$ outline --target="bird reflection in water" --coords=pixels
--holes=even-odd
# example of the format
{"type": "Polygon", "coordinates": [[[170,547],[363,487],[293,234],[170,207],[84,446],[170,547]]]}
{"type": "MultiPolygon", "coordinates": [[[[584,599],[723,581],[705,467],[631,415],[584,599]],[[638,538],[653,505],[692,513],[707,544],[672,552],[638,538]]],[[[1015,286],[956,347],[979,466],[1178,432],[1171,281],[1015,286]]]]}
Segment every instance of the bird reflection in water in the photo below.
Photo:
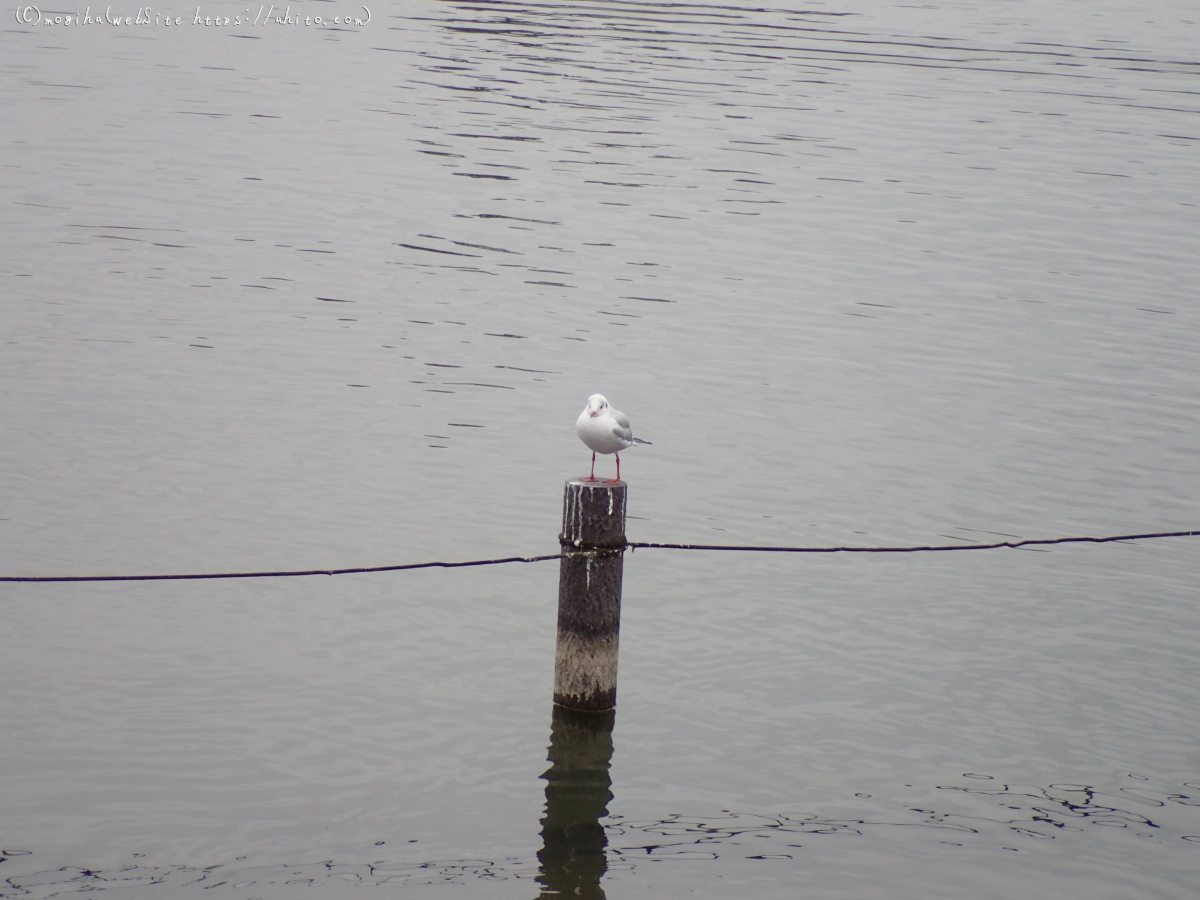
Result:
{"type": "Polygon", "coordinates": [[[613,798],[609,771],[613,751],[612,732],[615,720],[615,710],[599,713],[579,712],[554,705],[548,760],[552,766],[541,776],[545,781],[546,806],[542,826],[543,849],[538,853],[539,873],[536,879],[543,887],[538,899],[566,896],[605,900],[600,881],[607,869],[606,850],[608,839],[600,820],[608,815],[608,804],[613,798]]]}

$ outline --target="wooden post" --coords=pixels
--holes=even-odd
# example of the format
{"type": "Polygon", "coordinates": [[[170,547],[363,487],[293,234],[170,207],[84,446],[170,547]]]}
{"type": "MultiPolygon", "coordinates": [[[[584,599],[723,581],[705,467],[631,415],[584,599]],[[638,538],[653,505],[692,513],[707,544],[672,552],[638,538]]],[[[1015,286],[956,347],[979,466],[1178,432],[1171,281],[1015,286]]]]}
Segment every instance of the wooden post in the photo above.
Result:
{"type": "Polygon", "coordinates": [[[626,483],[571,479],[565,485],[563,523],[560,544],[564,555],[560,564],[558,624],[553,703],[572,709],[588,712],[603,712],[615,708],[620,610],[625,535],[626,483]]]}

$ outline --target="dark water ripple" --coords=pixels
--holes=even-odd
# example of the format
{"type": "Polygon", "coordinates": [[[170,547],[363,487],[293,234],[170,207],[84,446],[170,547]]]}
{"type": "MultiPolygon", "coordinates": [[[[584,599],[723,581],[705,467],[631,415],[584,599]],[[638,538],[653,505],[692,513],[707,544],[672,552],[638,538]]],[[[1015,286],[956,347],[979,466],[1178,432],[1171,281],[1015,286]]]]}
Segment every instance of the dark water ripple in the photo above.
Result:
{"type": "MultiPolygon", "coordinates": [[[[803,861],[806,853],[821,853],[825,839],[866,838],[886,833],[923,834],[936,846],[978,848],[1017,853],[1043,842],[1065,841],[1063,852],[1074,853],[1096,828],[1109,836],[1115,829],[1140,842],[1200,844],[1200,781],[1163,787],[1138,774],[1127,776],[1134,783],[1105,791],[1091,785],[1060,783],[1043,786],[999,783],[993,776],[965,772],[962,784],[937,786],[967,802],[954,811],[911,807],[890,815],[747,814],[724,810],[714,815],[671,814],[655,820],[629,820],[614,814],[602,822],[607,840],[607,871],[635,873],[640,865],[664,860],[702,862],[722,859],[803,861]]],[[[135,862],[103,872],[76,866],[12,875],[0,882],[1,900],[48,900],[55,897],[104,892],[106,897],[143,896],[222,896],[231,890],[291,894],[308,888],[408,887],[538,879],[540,869],[535,858],[388,859],[382,851],[371,863],[328,860],[308,863],[259,865],[153,866],[135,862]]],[[[35,856],[26,850],[0,850],[0,862],[28,869],[35,856]]],[[[859,793],[853,802],[862,805],[871,796],[859,793]]]]}
{"type": "MultiPolygon", "coordinates": [[[[441,2],[437,18],[398,19],[397,31],[433,25],[446,39],[436,50],[415,51],[415,70],[430,77],[409,79],[421,91],[445,92],[444,124],[427,117],[426,127],[441,138],[422,137],[419,153],[442,158],[450,174],[515,191],[505,196],[480,196],[480,202],[535,201],[555,193],[560,210],[569,197],[569,222],[558,216],[553,225],[569,244],[576,240],[583,207],[594,204],[631,216],[678,222],[683,230],[658,235],[663,243],[688,240],[685,223],[711,213],[754,218],[794,205],[804,198],[778,182],[780,173],[800,171],[815,183],[867,184],[871,180],[848,160],[876,138],[865,131],[838,138],[828,108],[878,67],[949,69],[994,77],[964,85],[964,90],[1012,96],[1018,107],[1005,114],[1077,115],[1075,107],[1137,107],[1147,91],[1172,89],[1147,79],[1195,72],[1196,63],[1139,48],[1050,41],[1032,27],[983,28],[968,16],[905,20],[906,33],[876,10],[819,11],[770,6],[628,3],[463,3],[441,2]],[[716,166],[715,156],[739,156],[742,165],[716,166]],[[840,172],[811,162],[847,159],[840,172]],[[985,40],[967,38],[971,29],[990,33],[985,40]],[[1138,78],[1124,77],[1135,62],[1138,78]],[[1053,98],[1057,109],[1038,105],[1053,98]]],[[[481,244],[448,236],[441,240],[486,250],[477,266],[442,265],[445,270],[498,276],[552,272],[560,278],[522,278],[519,284],[542,288],[565,303],[569,292],[595,289],[598,274],[612,265],[636,265],[627,253],[568,255],[576,264],[548,260],[542,231],[530,231],[524,240],[510,232],[481,244]],[[526,261],[501,263],[488,253],[525,257],[526,261]]],[[[1075,175],[1127,178],[1131,172],[1078,166],[1075,175]]],[[[680,281],[673,272],[660,292],[679,302],[680,281]]],[[[428,255],[459,252],[402,242],[396,246],[428,255]]],[[[1154,107],[1155,111],[1195,114],[1195,103],[1154,107]]],[[[421,264],[411,253],[396,260],[402,268],[421,264]]],[[[475,214],[505,228],[503,214],[475,214]]],[[[789,211],[776,227],[797,224],[789,211]]]]}

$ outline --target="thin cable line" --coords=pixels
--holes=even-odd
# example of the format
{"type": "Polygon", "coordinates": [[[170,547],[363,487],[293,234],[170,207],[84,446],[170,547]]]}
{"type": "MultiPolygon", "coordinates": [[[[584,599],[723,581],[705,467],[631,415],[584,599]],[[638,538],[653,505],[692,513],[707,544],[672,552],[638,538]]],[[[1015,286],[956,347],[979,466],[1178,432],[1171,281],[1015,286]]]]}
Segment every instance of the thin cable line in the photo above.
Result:
{"type": "Polygon", "coordinates": [[[189,580],[309,576],[322,575],[327,576],[384,572],[428,568],[458,568],[519,562],[527,563],[558,559],[561,553],[534,557],[515,557],[455,562],[436,561],[420,563],[372,567],[363,567],[323,570],[241,572],[190,574],[84,576],[0,576],[0,582],[93,582],[189,580]]]}
{"type": "Polygon", "coordinates": [[[1011,541],[986,544],[932,545],[897,547],[865,547],[859,546],[811,547],[745,546],[628,542],[626,546],[632,549],[640,548],[694,550],[799,553],[903,553],[980,550],[1072,543],[1107,543],[1160,538],[1200,536],[1200,531],[1181,531],[1094,537],[1073,537],[1011,541]]]}
{"type": "MultiPolygon", "coordinates": [[[[905,547],[872,547],[850,546],[826,547],[803,547],[716,545],[646,542],[626,542],[625,547],[631,549],[662,549],[823,554],[828,553],[905,553],[980,550],[1074,543],[1107,543],[1165,538],[1200,536],[1200,530],[1133,534],[1098,537],[1072,537],[1010,541],[987,544],[909,546],[905,547]]],[[[376,573],[429,568],[460,568],[512,563],[531,563],[563,558],[563,553],[527,557],[514,557],[452,562],[439,561],[385,566],[333,569],[185,574],[83,576],[0,576],[0,582],[14,583],[153,581],[285,577],[376,573]]],[[[602,548],[610,551],[618,548],[602,548]]]]}

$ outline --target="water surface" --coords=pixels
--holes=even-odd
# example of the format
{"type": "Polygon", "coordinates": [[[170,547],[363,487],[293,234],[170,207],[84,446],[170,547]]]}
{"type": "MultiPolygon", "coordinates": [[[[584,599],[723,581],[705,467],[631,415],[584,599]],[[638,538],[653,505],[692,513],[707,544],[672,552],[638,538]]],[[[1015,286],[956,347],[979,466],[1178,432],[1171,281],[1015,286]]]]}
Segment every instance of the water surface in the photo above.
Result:
{"type": "MultiPolygon", "coordinates": [[[[3,34],[3,414],[0,570],[9,575],[320,568],[554,553],[562,484],[590,461],[570,428],[588,394],[601,390],[654,445],[627,453],[632,540],[811,545],[937,543],[1196,528],[1197,466],[1197,16],[1187,3],[854,5],[397,2],[360,27],[37,27],[9,22],[3,34]]],[[[604,892],[767,896],[944,896],[1187,897],[1200,850],[1196,554],[1190,538],[1131,544],[896,558],[785,558],[640,550],[627,558],[619,708],[599,783],[608,778],[604,892]]],[[[294,896],[298,885],[457,883],[465,896],[537,896],[541,883],[557,567],[553,564],[256,582],[8,587],[4,589],[1,896],[44,896],[101,886],[115,897],[219,893],[294,896]]],[[[329,3],[300,3],[307,15],[358,12],[329,3]]]]}

